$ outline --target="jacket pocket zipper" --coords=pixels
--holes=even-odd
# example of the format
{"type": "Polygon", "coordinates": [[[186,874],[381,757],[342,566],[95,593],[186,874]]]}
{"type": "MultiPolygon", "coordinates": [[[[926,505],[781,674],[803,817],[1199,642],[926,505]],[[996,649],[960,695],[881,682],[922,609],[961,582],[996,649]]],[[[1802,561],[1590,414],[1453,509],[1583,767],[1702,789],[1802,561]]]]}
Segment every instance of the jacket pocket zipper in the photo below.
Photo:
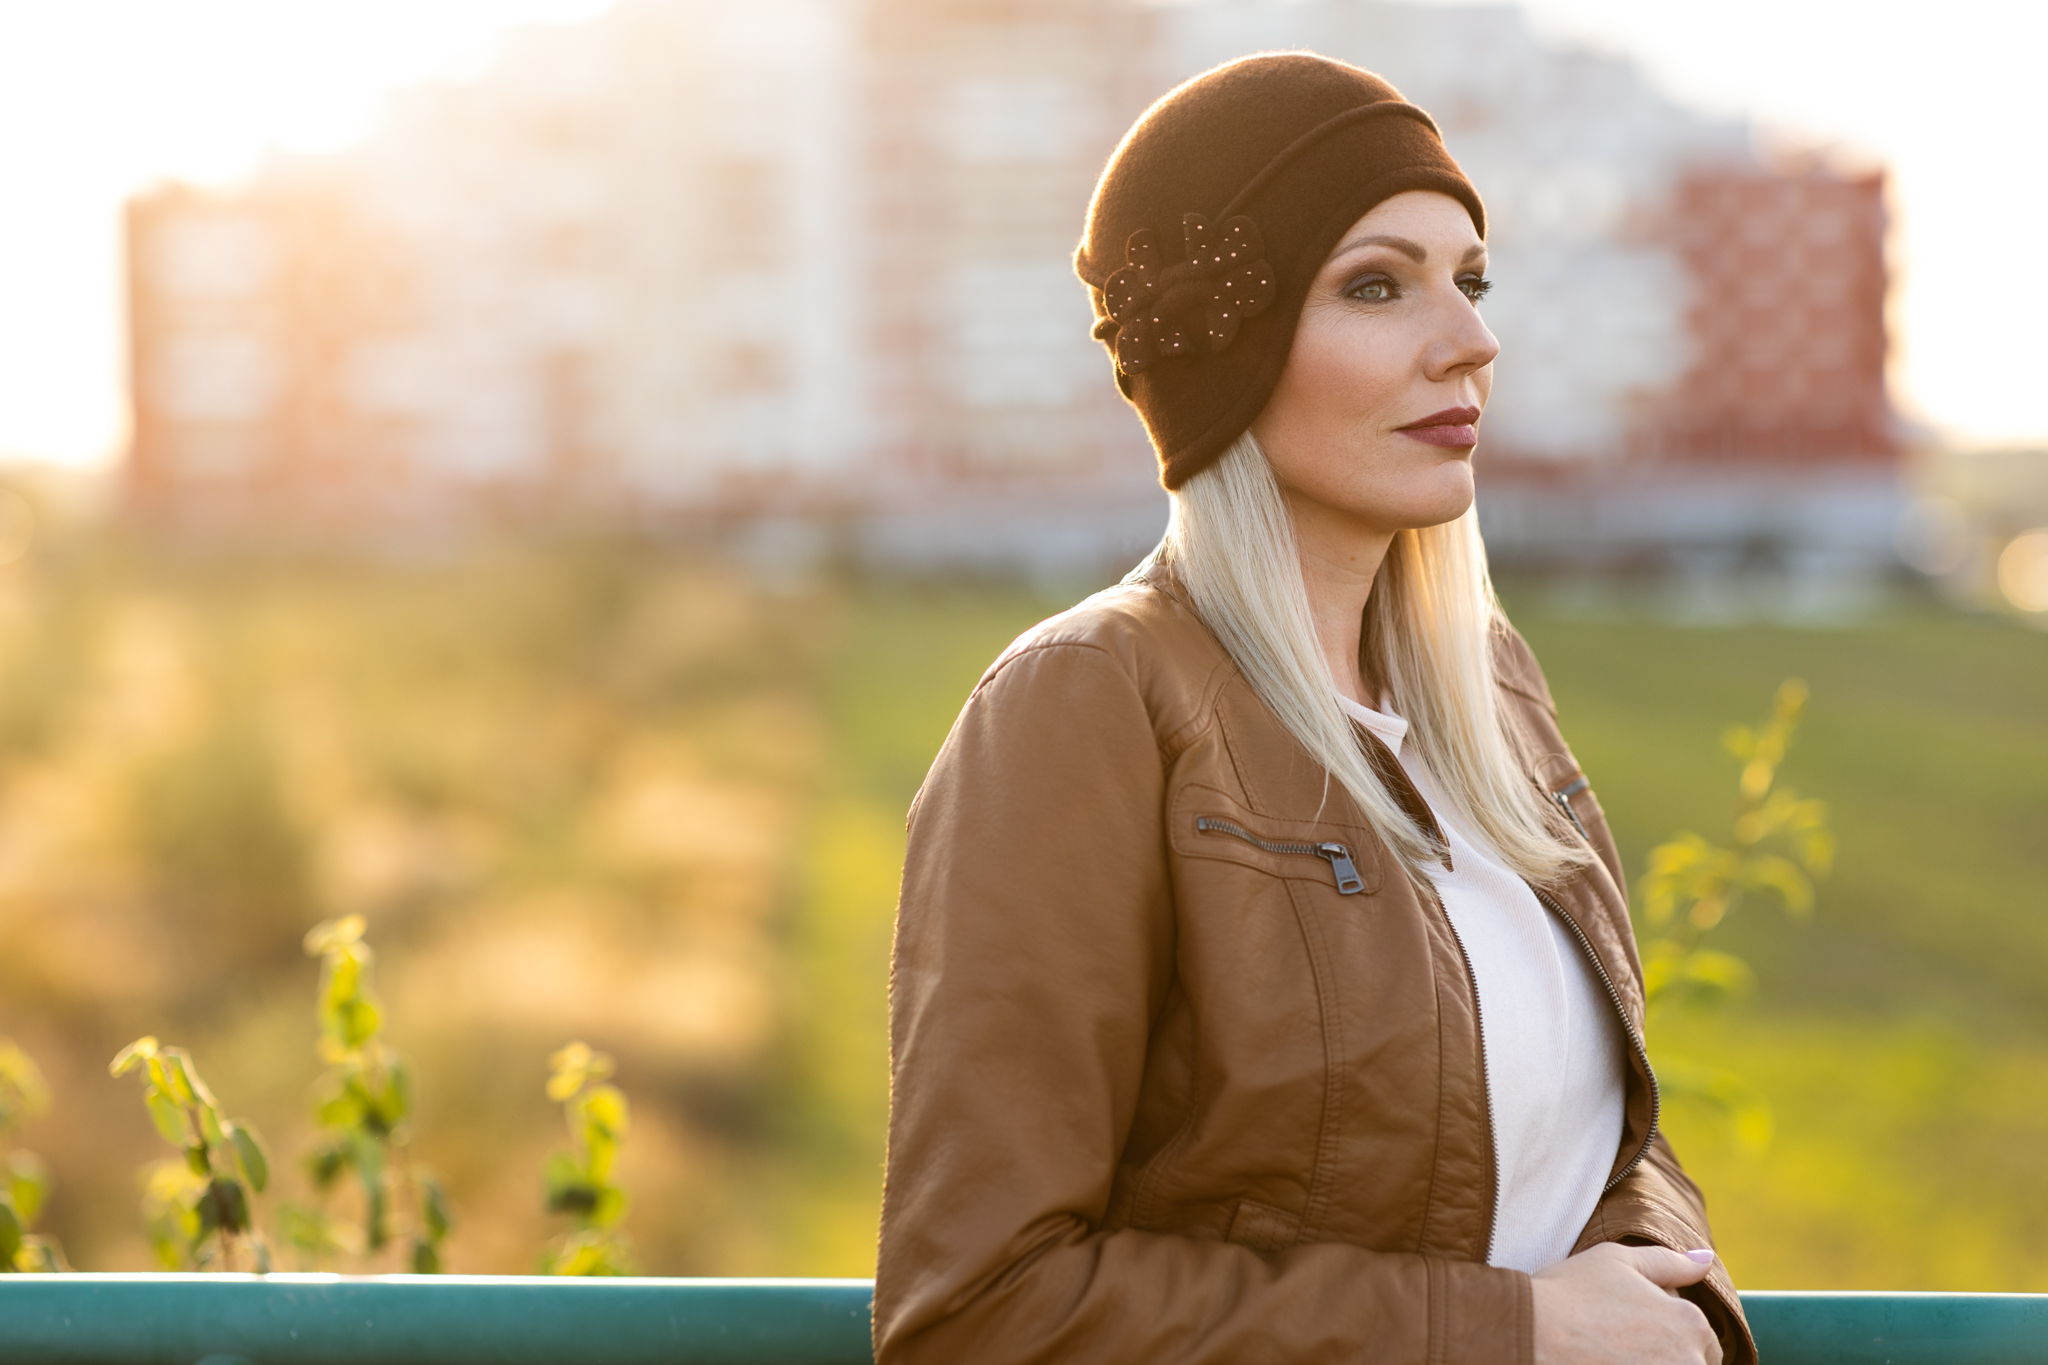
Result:
{"type": "Polygon", "coordinates": [[[1551,797],[1561,808],[1580,835],[1590,843],[1590,836],[1571,803],[1571,798],[1589,789],[1590,783],[1588,779],[1582,776],[1564,787],[1552,792],[1551,797]]]}
{"type": "Polygon", "coordinates": [[[1259,837],[1231,822],[1214,817],[1198,816],[1195,824],[1199,831],[1221,833],[1241,839],[1269,853],[1288,854],[1319,857],[1327,861],[1332,869],[1340,895],[1353,895],[1363,891],[1364,887],[1348,847],[1342,843],[1328,842],[1315,843],[1270,841],[1259,837]]]}

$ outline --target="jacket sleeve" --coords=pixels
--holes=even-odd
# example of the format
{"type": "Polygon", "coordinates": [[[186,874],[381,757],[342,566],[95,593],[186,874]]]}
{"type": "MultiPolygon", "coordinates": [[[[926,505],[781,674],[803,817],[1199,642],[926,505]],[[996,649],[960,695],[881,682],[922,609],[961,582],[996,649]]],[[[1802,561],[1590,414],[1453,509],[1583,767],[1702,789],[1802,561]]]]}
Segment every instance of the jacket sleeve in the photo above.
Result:
{"type": "MultiPolygon", "coordinates": [[[[1601,1201],[1579,1249],[1602,1242],[1648,1243],[1683,1250],[1713,1245],[1702,1193],[1682,1168],[1668,1140],[1659,1131],[1644,1162],[1601,1201]]],[[[1758,1353],[1734,1285],[1724,1265],[1717,1260],[1706,1280],[1680,1292],[1704,1312],[1721,1343],[1724,1365],[1757,1365],[1758,1353]]]]}
{"type": "Polygon", "coordinates": [[[1112,1182],[1134,1117],[1151,1026],[1173,978],[1175,931],[1162,812],[1166,765],[1136,679],[1115,656],[1088,643],[1029,646],[1000,665],[963,710],[914,807],[892,973],[892,1109],[875,1305],[879,1365],[931,1362],[1194,1365],[1512,1364],[1533,1359],[1531,1292],[1526,1275],[1479,1265],[1323,1243],[1265,1257],[1232,1243],[1105,1227],[1112,1182]]]}

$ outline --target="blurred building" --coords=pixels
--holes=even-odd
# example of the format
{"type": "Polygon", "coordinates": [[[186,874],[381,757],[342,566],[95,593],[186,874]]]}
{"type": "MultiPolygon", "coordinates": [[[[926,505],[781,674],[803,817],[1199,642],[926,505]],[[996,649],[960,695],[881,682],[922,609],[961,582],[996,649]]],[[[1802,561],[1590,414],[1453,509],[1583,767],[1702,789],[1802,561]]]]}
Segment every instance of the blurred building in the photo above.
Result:
{"type": "Polygon", "coordinates": [[[131,207],[135,431],[129,486],[139,511],[175,523],[391,528],[561,514],[646,525],[718,514],[831,520],[882,559],[1052,566],[1142,550],[1165,516],[1139,425],[1117,398],[1068,259],[1099,167],[1132,117],[1173,82],[1249,50],[1304,46],[1380,70],[1431,111],[1489,201],[1496,290],[1486,311],[1505,348],[1486,429],[1483,515],[1502,556],[1631,562],[1691,547],[1711,558],[1780,543],[1875,561],[1889,555],[1897,442],[1884,388],[1884,211],[1877,175],[1761,160],[1746,127],[1684,110],[1623,61],[1541,43],[1518,11],[1341,0],[1034,0],[625,0],[600,20],[524,33],[484,80],[406,95],[376,138],[341,156],[283,160],[232,192],[165,188],[131,207]]]}

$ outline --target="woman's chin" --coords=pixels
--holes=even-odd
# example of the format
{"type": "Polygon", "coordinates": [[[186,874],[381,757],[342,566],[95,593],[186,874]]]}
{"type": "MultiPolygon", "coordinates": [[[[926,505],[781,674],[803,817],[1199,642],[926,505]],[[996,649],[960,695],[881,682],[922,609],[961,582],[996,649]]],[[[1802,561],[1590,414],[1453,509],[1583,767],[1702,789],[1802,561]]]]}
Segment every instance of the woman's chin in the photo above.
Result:
{"type": "Polygon", "coordinates": [[[1434,470],[1430,488],[1419,489],[1412,503],[1405,500],[1399,520],[1401,529],[1423,529],[1452,522],[1464,515],[1474,505],[1475,489],[1469,461],[1460,460],[1434,470]]]}

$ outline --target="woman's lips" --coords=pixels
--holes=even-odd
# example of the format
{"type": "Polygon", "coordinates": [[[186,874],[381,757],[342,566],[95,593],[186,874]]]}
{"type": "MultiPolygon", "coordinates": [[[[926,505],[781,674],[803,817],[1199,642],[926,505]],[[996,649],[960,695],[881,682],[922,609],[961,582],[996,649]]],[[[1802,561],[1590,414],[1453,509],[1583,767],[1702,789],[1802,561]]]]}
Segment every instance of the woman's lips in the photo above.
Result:
{"type": "Polygon", "coordinates": [[[1476,424],[1482,412],[1478,407],[1461,407],[1444,410],[1396,429],[1412,438],[1436,446],[1469,448],[1477,445],[1476,424]]]}

